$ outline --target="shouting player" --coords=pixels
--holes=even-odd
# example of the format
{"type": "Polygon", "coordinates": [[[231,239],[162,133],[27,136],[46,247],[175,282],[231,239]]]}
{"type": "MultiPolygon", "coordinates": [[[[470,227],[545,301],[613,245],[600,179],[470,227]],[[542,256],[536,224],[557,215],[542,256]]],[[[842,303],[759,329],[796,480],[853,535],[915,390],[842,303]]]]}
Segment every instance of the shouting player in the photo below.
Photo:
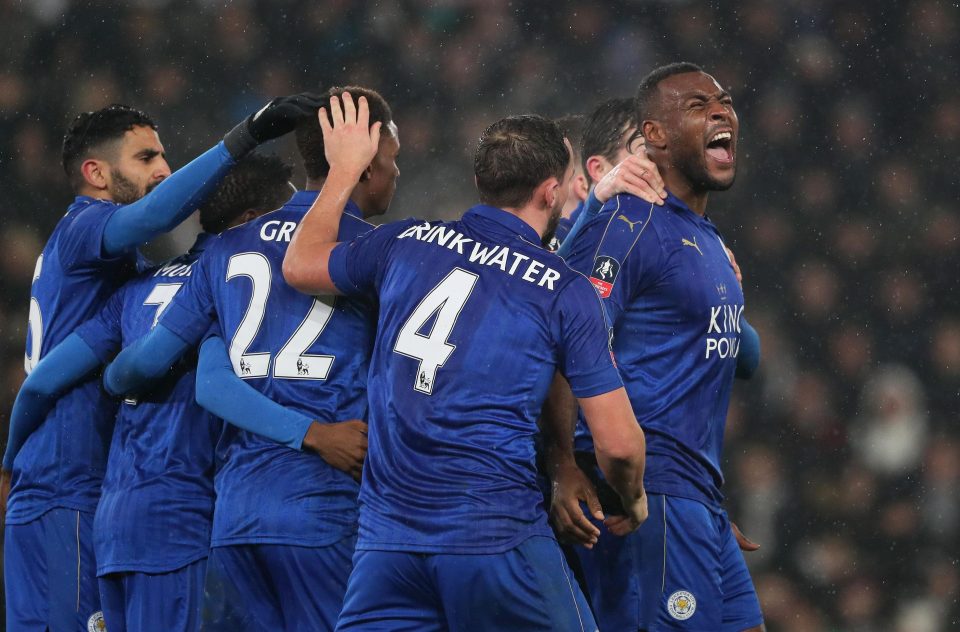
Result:
{"type": "MultiPolygon", "coordinates": [[[[705,215],[709,192],[729,189],[735,177],[739,123],[730,95],[710,76],[693,64],[678,63],[656,69],[642,81],[637,96],[638,118],[648,154],[660,169],[670,194],[662,209],[627,194],[610,199],[598,216],[588,219],[572,244],[569,264],[591,277],[613,323],[613,349],[634,410],[647,438],[647,472],[650,518],[639,530],[620,539],[621,529],[604,529],[592,550],[580,550],[596,616],[603,630],[746,630],[763,626],[759,602],[722,503],[720,462],[726,414],[744,332],[744,297],[719,231],[705,215]]],[[[589,435],[578,436],[578,449],[589,448],[589,435]]]]}

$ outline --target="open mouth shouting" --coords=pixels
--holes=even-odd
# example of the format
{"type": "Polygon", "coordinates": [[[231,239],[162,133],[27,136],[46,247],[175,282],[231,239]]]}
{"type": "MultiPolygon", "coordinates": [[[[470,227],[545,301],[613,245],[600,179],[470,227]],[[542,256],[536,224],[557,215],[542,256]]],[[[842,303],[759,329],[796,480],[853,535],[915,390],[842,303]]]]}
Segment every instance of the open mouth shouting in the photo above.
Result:
{"type": "Polygon", "coordinates": [[[705,154],[721,165],[732,165],[735,161],[735,150],[733,132],[728,128],[713,132],[708,138],[705,154]]]}

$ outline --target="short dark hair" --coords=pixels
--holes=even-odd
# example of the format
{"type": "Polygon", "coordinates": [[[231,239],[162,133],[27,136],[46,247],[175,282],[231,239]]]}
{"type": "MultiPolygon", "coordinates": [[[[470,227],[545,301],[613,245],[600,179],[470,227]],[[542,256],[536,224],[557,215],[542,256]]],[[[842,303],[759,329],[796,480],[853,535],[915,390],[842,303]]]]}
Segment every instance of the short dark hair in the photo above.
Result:
{"type": "MultiPolygon", "coordinates": [[[[298,149],[303,161],[308,178],[313,179],[325,178],[329,172],[330,166],[326,159],[322,132],[316,115],[306,118],[298,124],[295,133],[298,149]]],[[[361,96],[365,96],[368,103],[370,124],[382,122],[381,133],[387,134],[387,124],[393,121],[391,108],[383,96],[373,89],[357,86],[347,86],[345,87],[332,87],[324,93],[324,105],[327,109],[328,121],[330,116],[328,103],[331,97],[336,96],[342,99],[343,92],[350,92],[355,101],[361,96]]]]}
{"type": "Polygon", "coordinates": [[[597,155],[602,156],[612,163],[623,145],[623,133],[630,127],[638,125],[636,104],[633,98],[613,98],[599,104],[587,118],[583,134],[581,152],[584,172],[587,172],[586,162],[589,157],[597,155]]]}
{"type": "Polygon", "coordinates": [[[481,136],[475,156],[474,166],[479,198],[482,203],[503,208],[513,208],[521,206],[529,200],[537,186],[550,177],[562,178],[571,158],[570,153],[564,141],[564,133],[555,121],[536,115],[508,116],[489,126],[481,136]]]}
{"type": "Polygon", "coordinates": [[[704,72],[701,67],[690,62],[675,62],[655,69],[643,78],[638,87],[636,95],[636,104],[638,120],[640,122],[650,117],[659,84],[667,78],[676,75],[697,72],[704,72]]]}
{"type": "Polygon", "coordinates": [[[201,226],[205,232],[217,234],[226,229],[238,216],[247,211],[265,212],[278,208],[289,199],[293,191],[289,182],[293,172],[293,167],[276,156],[251,153],[237,163],[199,209],[201,226]]]}
{"type": "Polygon", "coordinates": [[[100,110],[80,113],[69,126],[63,140],[61,161],[63,168],[72,187],[77,191],[83,184],[83,178],[79,168],[83,161],[90,157],[92,152],[106,143],[122,139],[126,132],[138,126],[148,127],[157,131],[157,125],[148,115],[141,111],[122,104],[112,104],[100,110]]]}
{"type": "Polygon", "coordinates": [[[573,152],[573,159],[575,164],[581,163],[581,147],[586,117],[581,114],[569,114],[556,119],[557,124],[559,125],[565,136],[570,141],[573,152]]]}

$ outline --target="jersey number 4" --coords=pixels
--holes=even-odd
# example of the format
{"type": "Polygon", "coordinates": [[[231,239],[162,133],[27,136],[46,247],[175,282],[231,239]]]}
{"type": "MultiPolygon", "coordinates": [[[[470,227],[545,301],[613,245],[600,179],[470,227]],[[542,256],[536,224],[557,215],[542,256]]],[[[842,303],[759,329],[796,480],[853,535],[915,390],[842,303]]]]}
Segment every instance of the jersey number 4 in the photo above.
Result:
{"type": "MultiPolygon", "coordinates": [[[[252,291],[249,304],[229,346],[229,355],[236,375],[242,378],[266,377],[269,373],[272,353],[246,353],[262,327],[271,288],[272,272],[269,260],[261,254],[248,252],[232,256],[229,261],[226,276],[227,281],[241,276],[249,278],[252,284],[252,291]]],[[[319,337],[331,319],[333,312],[333,298],[329,303],[319,299],[314,299],[310,309],[299,326],[277,354],[273,362],[273,377],[284,379],[303,379],[326,380],[334,360],[333,355],[312,355],[306,353],[319,337]]]]}
{"type": "Polygon", "coordinates": [[[437,370],[445,364],[456,348],[448,339],[454,326],[478,279],[477,275],[459,268],[455,268],[422,299],[400,329],[394,348],[394,352],[419,360],[414,385],[414,390],[427,394],[432,394],[437,370]],[[422,332],[432,319],[432,325],[427,332],[422,332]]]}

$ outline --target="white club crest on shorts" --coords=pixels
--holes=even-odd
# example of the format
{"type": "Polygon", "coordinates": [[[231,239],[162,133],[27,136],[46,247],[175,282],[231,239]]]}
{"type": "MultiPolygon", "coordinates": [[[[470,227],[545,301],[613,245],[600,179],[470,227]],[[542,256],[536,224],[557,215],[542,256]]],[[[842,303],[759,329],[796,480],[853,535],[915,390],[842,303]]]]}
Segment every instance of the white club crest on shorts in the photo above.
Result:
{"type": "Polygon", "coordinates": [[[670,616],[677,620],[686,620],[694,615],[696,608],[696,598],[688,591],[677,591],[670,595],[667,602],[667,608],[670,616]]]}
{"type": "Polygon", "coordinates": [[[87,622],[87,632],[106,632],[107,628],[105,623],[104,616],[102,611],[97,611],[90,616],[87,622]]]}

